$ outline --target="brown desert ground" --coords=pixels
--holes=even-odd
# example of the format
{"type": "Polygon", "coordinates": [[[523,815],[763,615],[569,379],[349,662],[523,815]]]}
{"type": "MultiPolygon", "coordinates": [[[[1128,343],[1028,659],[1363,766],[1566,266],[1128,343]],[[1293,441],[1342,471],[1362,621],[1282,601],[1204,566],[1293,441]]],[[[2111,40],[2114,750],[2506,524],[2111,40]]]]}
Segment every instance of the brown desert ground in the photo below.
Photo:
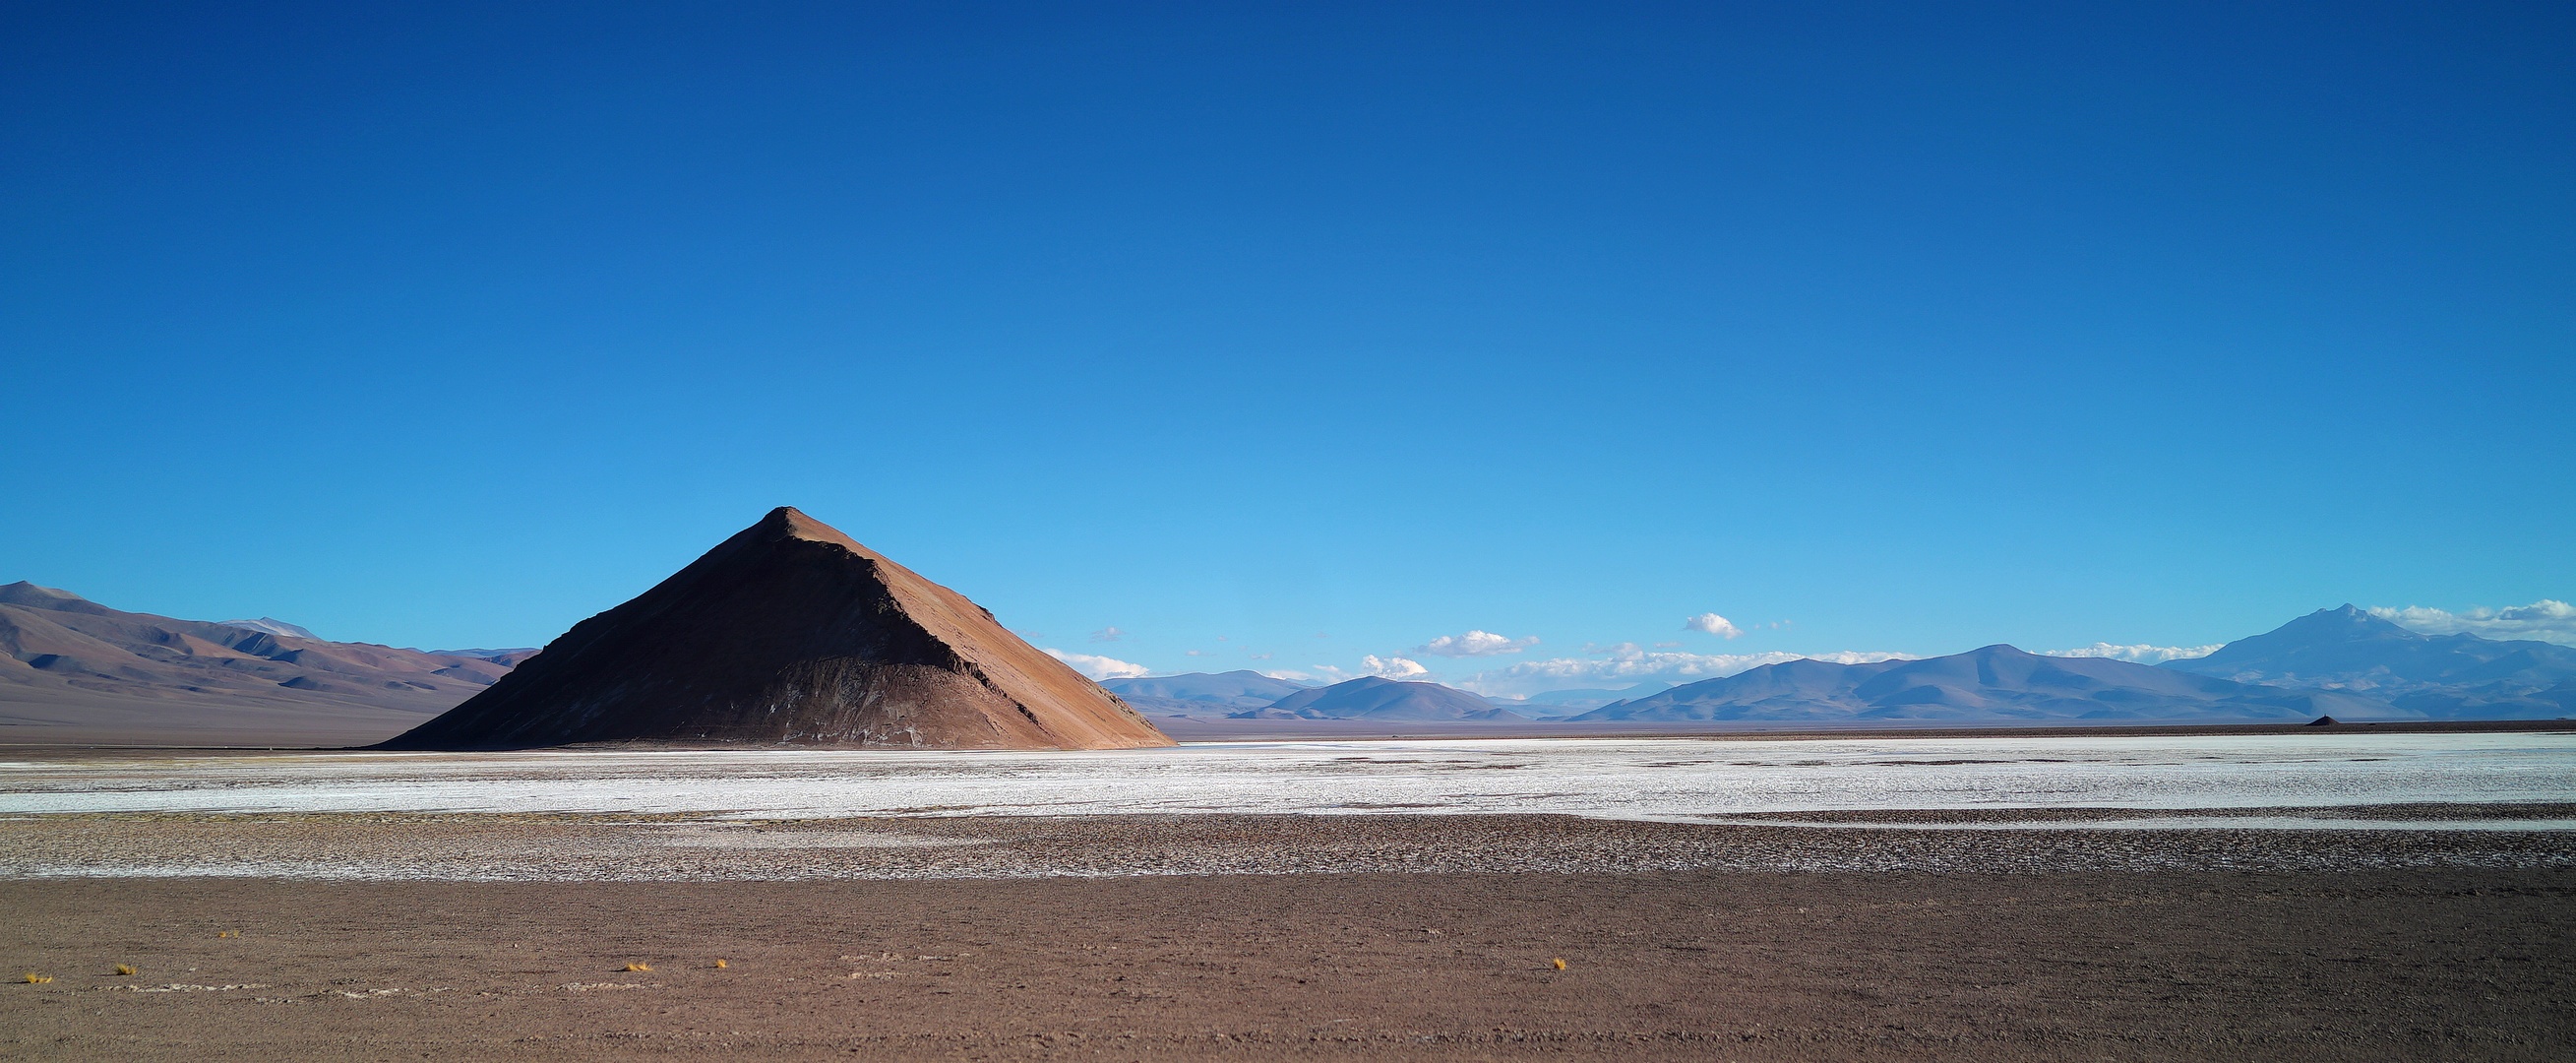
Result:
{"type": "MultiPolygon", "coordinates": [[[[49,1059],[738,1058],[1000,1059],[1403,1058],[1977,1059],[2567,1059],[2576,1052],[2576,843],[2562,830],[2000,830],[2037,813],[1951,815],[1950,830],[1898,830],[1849,824],[1924,814],[1828,815],[1843,826],[1660,824],[1510,816],[1223,816],[753,822],[570,816],[26,816],[0,822],[0,961],[54,981],[0,986],[0,1057],[49,1059]]],[[[2363,819],[2566,817],[2568,807],[2365,810],[2363,819]]]]}

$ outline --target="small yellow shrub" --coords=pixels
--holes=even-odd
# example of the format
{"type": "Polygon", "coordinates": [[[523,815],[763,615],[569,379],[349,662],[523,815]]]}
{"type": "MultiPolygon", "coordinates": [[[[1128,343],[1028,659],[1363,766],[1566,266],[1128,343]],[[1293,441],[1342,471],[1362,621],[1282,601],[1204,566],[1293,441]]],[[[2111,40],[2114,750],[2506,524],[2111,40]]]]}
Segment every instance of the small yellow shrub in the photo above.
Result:
{"type": "Polygon", "coordinates": [[[51,984],[55,979],[51,976],[30,972],[22,975],[22,981],[26,984],[51,984]]]}
{"type": "Polygon", "coordinates": [[[1568,969],[1567,961],[1562,958],[1555,958],[1552,962],[1553,968],[1560,971],[1568,969]]]}
{"type": "Polygon", "coordinates": [[[726,959],[722,958],[716,958],[713,965],[716,969],[724,969],[728,967],[728,963],[726,959]]]}
{"type": "Polygon", "coordinates": [[[650,972],[652,969],[649,963],[637,962],[630,962],[622,969],[628,972],[650,972]]]}
{"type": "Polygon", "coordinates": [[[139,973],[138,968],[132,965],[120,964],[115,966],[113,974],[120,976],[131,976],[139,973]]]}

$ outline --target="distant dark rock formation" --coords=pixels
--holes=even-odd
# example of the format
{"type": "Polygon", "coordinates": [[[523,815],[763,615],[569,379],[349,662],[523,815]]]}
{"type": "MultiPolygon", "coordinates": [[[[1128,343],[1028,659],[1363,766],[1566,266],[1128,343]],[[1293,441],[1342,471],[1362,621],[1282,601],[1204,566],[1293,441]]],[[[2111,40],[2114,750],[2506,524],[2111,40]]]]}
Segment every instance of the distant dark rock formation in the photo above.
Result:
{"type": "Polygon", "coordinates": [[[2341,723],[2331,715],[2317,717],[2303,726],[2315,727],[2336,726],[2341,723]]]}
{"type": "Polygon", "coordinates": [[[1091,749],[1170,745],[1172,741],[1115,696],[1007,631],[986,610],[791,508],[779,508],[639,597],[579,624],[481,695],[380,747],[391,749],[501,749],[611,742],[712,746],[868,746],[1091,749]]]}
{"type": "Polygon", "coordinates": [[[2297,720],[2325,710],[2383,718],[2418,716],[2369,699],[2336,693],[2257,686],[2101,658],[2048,657],[1997,644],[1953,656],[1847,665],[1801,659],[1678,687],[1648,697],[1611,704],[1573,718],[1574,722],[1617,720],[1772,720],[1913,723],[2297,720]]]}
{"type": "Polygon", "coordinates": [[[1438,684],[1365,677],[1322,688],[1297,691],[1264,709],[1228,714],[1237,719],[1506,720],[1527,719],[1496,706],[1477,695],[1438,684]]]}
{"type": "Polygon", "coordinates": [[[2430,717],[2460,719],[2558,718],[2576,711],[2576,648],[2535,641],[2497,641],[2470,634],[2428,635],[2406,629],[2348,604],[2298,618],[2270,632],[2237,640],[2204,657],[2168,662],[2162,668],[2247,682],[2335,691],[2380,700],[2430,717]]]}

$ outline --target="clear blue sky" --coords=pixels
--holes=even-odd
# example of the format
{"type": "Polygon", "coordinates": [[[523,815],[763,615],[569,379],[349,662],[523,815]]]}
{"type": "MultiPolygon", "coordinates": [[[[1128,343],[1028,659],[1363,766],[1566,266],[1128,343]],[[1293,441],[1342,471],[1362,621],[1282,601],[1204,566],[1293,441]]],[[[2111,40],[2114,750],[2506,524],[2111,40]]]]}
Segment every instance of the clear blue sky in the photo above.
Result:
{"type": "Polygon", "coordinates": [[[1362,655],[1415,656],[1447,676],[1624,641],[1708,655],[2222,642],[2325,605],[2501,606],[2576,595],[2576,16],[2570,5],[1222,5],[123,5],[0,5],[0,384],[12,481],[0,495],[0,572],[122,607],[199,618],[277,615],[335,638],[430,646],[534,644],[646,587],[775,504],[794,504],[986,604],[1042,645],[1171,669],[1359,667],[1362,655]],[[1542,641],[1519,655],[1450,661],[1407,650],[1473,629],[1542,641]],[[1747,630],[1731,640],[1680,626],[1709,610],[1747,630]]]}

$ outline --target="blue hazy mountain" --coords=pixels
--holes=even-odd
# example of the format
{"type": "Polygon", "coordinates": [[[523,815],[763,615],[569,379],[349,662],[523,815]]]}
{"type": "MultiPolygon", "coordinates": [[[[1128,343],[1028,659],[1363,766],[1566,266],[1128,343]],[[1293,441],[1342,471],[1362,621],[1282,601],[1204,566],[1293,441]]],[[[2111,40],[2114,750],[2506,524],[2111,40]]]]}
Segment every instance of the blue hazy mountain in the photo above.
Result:
{"type": "Polygon", "coordinates": [[[1191,673],[1169,676],[1106,680],[1100,684],[1140,711],[1158,715],[1219,715],[1240,710],[1264,708],[1307,687],[1244,669],[1220,673],[1191,673]]]}
{"type": "Polygon", "coordinates": [[[1636,700],[1672,688],[1676,684],[1660,681],[1650,681],[1618,689],[1593,689],[1585,688],[1554,691],[1531,695],[1525,700],[1538,704],[1574,706],[1589,702],[1593,707],[1619,700],[1636,700]]]}
{"type": "Polygon", "coordinates": [[[1801,660],[1761,667],[1733,676],[1684,685],[1643,698],[1615,703],[1572,718],[1576,722],[1613,720],[1881,722],[1886,724],[2297,721],[2328,714],[2345,719],[2419,718],[2423,716],[2374,699],[2330,691],[2282,689],[2107,659],[2040,656],[2004,644],[1955,655],[1919,660],[1848,664],[1801,660]]]}
{"type": "Polygon", "coordinates": [[[1517,720],[1527,718],[1496,706],[1477,695],[1438,684],[1363,677],[1326,687],[1296,691],[1265,708],[1229,714],[1236,719],[1517,720]]]}
{"type": "Polygon", "coordinates": [[[2550,718],[2576,714],[2576,649],[2544,642],[2491,640],[2471,634],[2429,635],[2410,630],[2348,605],[2303,616],[2269,632],[2234,641],[2205,657],[2167,662],[2161,668],[2249,683],[2326,690],[2377,699],[2436,718],[2483,719],[2550,718]]]}
{"type": "Polygon", "coordinates": [[[1538,719],[1562,719],[1621,700],[1636,700],[1670,688],[1675,684],[1661,681],[1649,681],[1618,689],[1580,688],[1537,693],[1524,698],[1488,697],[1489,701],[1516,713],[1538,719]]]}

